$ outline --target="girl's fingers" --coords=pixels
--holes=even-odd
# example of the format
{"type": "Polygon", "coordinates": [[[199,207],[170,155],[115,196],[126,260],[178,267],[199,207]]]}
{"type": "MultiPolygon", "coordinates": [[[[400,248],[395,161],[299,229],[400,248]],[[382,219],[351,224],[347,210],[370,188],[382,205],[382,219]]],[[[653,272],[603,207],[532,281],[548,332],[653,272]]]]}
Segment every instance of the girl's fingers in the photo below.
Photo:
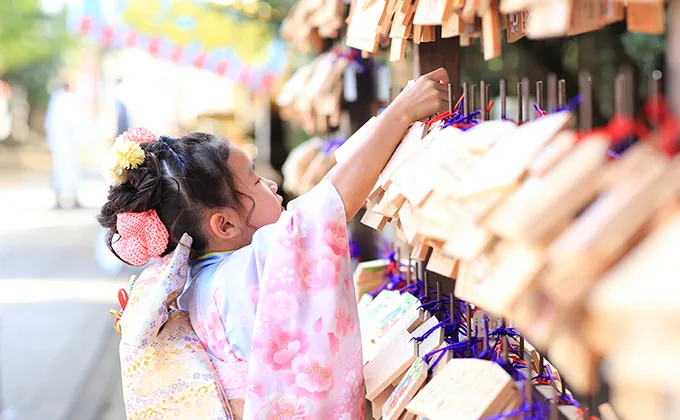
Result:
{"type": "Polygon", "coordinates": [[[448,95],[448,85],[443,83],[436,83],[436,85],[435,86],[438,91],[447,93],[448,95]]]}
{"type": "Polygon", "coordinates": [[[449,82],[449,78],[447,73],[445,69],[443,68],[438,68],[438,69],[423,76],[425,78],[429,80],[440,82],[444,84],[448,84],[449,82]]]}

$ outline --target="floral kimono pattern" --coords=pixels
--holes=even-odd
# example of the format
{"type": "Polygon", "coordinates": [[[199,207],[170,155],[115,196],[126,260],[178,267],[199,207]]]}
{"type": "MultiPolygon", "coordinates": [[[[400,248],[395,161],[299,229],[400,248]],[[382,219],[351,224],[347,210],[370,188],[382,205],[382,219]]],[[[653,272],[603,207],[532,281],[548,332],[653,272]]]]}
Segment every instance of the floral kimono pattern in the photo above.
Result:
{"type": "Polygon", "coordinates": [[[243,419],[332,419],[353,420],[365,418],[361,339],[348,245],[344,207],[336,188],[326,179],[311,191],[290,203],[277,222],[258,230],[253,238],[252,244],[237,251],[208,257],[192,266],[190,282],[179,302],[181,308],[189,311],[192,324],[201,342],[216,363],[216,369],[228,399],[243,398],[243,419]]]}

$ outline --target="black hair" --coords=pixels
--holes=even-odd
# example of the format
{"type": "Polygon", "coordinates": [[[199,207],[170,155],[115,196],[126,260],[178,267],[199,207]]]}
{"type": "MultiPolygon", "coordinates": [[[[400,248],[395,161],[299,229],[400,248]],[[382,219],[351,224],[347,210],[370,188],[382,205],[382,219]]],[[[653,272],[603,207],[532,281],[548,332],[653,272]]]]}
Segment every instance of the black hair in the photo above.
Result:
{"type": "MultiPolygon", "coordinates": [[[[144,162],[137,168],[129,171],[127,181],[123,184],[110,187],[107,202],[101,209],[98,219],[99,223],[108,230],[106,241],[108,246],[114,253],[113,244],[117,231],[116,226],[117,214],[125,212],[140,212],[154,209],[169,232],[169,244],[162,255],[166,255],[174,250],[183,234],[187,233],[193,238],[192,251],[192,258],[205,252],[207,245],[207,238],[203,228],[202,217],[206,210],[228,207],[242,214],[245,210],[242,199],[253,199],[237,190],[234,174],[226,163],[230,153],[229,142],[214,135],[196,132],[177,139],[162,136],[158,141],[140,144],[145,153],[144,162]]],[[[245,218],[247,225],[255,206],[245,218]]]]}

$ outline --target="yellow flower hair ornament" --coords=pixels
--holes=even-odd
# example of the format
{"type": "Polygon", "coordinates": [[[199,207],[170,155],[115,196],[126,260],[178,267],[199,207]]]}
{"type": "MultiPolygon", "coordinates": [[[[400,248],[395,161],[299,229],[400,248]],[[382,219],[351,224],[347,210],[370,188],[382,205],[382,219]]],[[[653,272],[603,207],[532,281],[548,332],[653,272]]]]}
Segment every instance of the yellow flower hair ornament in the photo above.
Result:
{"type": "Polygon", "coordinates": [[[129,171],[137,168],[142,165],[145,159],[145,153],[140,144],[158,141],[158,137],[146,128],[138,128],[129,130],[117,137],[114,143],[113,150],[112,162],[107,172],[107,176],[110,184],[115,186],[124,184],[128,179],[128,175],[129,171]]]}

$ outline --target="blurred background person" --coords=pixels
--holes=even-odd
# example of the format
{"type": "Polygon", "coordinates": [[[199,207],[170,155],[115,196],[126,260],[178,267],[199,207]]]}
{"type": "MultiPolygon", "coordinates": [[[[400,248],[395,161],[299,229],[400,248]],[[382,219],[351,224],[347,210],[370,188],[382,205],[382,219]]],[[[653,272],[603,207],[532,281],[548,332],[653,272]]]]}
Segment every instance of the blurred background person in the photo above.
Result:
{"type": "Polygon", "coordinates": [[[126,131],[130,128],[128,107],[126,103],[124,89],[124,83],[122,79],[118,79],[116,83],[115,101],[115,105],[117,117],[117,125],[116,136],[120,135],[126,131]]]}
{"type": "Polygon", "coordinates": [[[80,132],[79,127],[79,118],[83,117],[79,110],[79,104],[77,96],[72,92],[68,82],[62,82],[62,86],[53,92],[48,103],[45,121],[45,130],[47,143],[52,159],[52,186],[55,197],[55,209],[63,209],[63,198],[72,199],[72,208],[81,208],[77,196],[80,174],[78,141],[80,132]]]}

